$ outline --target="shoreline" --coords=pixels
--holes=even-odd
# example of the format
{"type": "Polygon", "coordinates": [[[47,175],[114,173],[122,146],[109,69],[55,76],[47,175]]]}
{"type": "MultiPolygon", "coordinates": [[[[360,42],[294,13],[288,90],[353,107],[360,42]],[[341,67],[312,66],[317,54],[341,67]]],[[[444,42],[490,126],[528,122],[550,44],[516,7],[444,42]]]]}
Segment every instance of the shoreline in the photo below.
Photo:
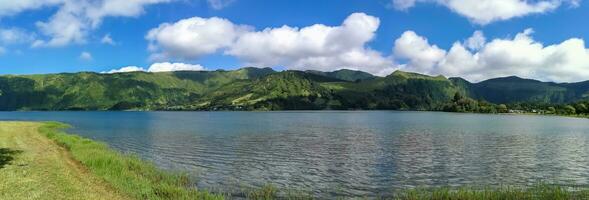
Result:
{"type": "Polygon", "coordinates": [[[423,112],[442,113],[469,114],[491,115],[518,116],[534,116],[557,117],[564,117],[582,119],[589,119],[589,115],[569,115],[549,114],[527,113],[528,112],[520,113],[493,113],[471,112],[455,112],[428,110],[15,110],[13,111],[0,111],[0,112],[15,113],[40,112],[38,113],[51,112],[66,112],[64,113],[73,112],[71,113],[80,112],[102,112],[106,113],[111,112],[135,112],[139,113],[146,112],[144,113],[155,112],[200,112],[204,113],[208,112],[217,113],[230,112],[245,113],[261,113],[284,112],[353,112],[416,112],[420,113],[423,112]]]}
{"type": "MultiPolygon", "coordinates": [[[[1,148],[14,148],[21,152],[17,155],[11,155],[10,162],[4,163],[6,168],[0,168],[1,174],[7,177],[16,176],[21,173],[28,173],[19,166],[40,165],[44,167],[33,171],[42,175],[56,171],[61,171],[59,175],[48,177],[38,177],[32,180],[40,184],[23,194],[17,195],[18,191],[8,192],[6,193],[0,190],[0,195],[5,195],[11,199],[28,199],[29,193],[38,193],[42,199],[149,199],[201,199],[212,200],[223,199],[222,195],[215,195],[205,191],[201,191],[191,185],[190,181],[185,174],[178,172],[170,172],[159,169],[152,163],[141,159],[133,155],[126,155],[111,149],[105,144],[61,131],[70,126],[65,124],[56,122],[18,122],[0,121],[0,127],[4,129],[0,134],[0,138],[6,137],[15,138],[19,141],[25,141],[28,145],[10,147],[10,144],[4,144],[1,148]],[[68,161],[74,167],[52,166],[44,166],[45,161],[37,164],[37,160],[52,155],[55,162],[68,161]],[[31,152],[25,147],[34,146],[43,149],[37,152],[31,152]],[[18,134],[24,127],[30,130],[28,135],[18,134]],[[110,188],[108,192],[97,192],[94,188],[110,188]],[[51,150],[43,151],[47,149],[61,149],[60,153],[53,155],[51,150]],[[29,155],[37,155],[34,160],[22,160],[29,155]],[[78,176],[70,177],[74,171],[81,171],[78,176]],[[87,189],[70,189],[69,185],[73,187],[82,187],[87,189]],[[76,180],[84,180],[83,184],[77,184],[76,180]],[[9,167],[14,168],[13,171],[3,170],[9,167]],[[117,194],[113,197],[109,197],[109,194],[117,194]]],[[[16,178],[15,182],[23,182],[27,184],[31,180],[21,180],[24,178],[16,178]]]]}

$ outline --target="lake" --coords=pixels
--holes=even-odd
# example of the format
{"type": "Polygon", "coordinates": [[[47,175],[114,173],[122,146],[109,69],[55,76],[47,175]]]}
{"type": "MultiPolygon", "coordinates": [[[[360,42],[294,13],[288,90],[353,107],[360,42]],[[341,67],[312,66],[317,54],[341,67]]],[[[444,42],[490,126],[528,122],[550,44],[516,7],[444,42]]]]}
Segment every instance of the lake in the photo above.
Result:
{"type": "Polygon", "coordinates": [[[541,116],[464,114],[427,112],[363,111],[310,111],[306,112],[0,112],[0,120],[59,121],[73,125],[69,132],[108,143],[112,147],[123,152],[135,153],[146,159],[154,161],[158,166],[168,169],[187,171],[195,180],[198,187],[227,192],[241,188],[258,187],[268,184],[283,188],[305,191],[321,197],[346,196],[387,196],[397,189],[433,186],[467,186],[531,185],[542,182],[564,185],[589,186],[589,121],[585,119],[541,116]]]}

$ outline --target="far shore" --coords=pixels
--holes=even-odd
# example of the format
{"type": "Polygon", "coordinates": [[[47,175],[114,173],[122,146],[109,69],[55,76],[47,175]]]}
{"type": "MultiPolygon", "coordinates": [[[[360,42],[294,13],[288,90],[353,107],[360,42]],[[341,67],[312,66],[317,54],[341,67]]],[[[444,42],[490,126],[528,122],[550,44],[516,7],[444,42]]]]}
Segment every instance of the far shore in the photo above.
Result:
{"type": "Polygon", "coordinates": [[[500,115],[523,116],[538,116],[559,117],[582,118],[589,118],[589,115],[580,115],[548,114],[528,112],[517,112],[493,113],[471,112],[454,112],[431,110],[372,110],[352,109],[350,110],[214,110],[216,111],[208,110],[16,110],[0,111],[1,112],[20,112],[24,113],[29,112],[250,112],[254,113],[259,112],[424,112],[447,113],[473,114],[492,115],[500,115]]]}

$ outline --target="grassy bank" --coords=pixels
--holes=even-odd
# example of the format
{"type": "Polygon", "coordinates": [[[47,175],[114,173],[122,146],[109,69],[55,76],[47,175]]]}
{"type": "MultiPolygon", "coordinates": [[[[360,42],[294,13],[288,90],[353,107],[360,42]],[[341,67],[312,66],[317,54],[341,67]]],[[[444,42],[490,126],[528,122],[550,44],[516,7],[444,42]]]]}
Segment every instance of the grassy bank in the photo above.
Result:
{"type": "Polygon", "coordinates": [[[67,134],[61,131],[66,125],[60,123],[48,122],[39,128],[39,132],[45,135],[70,152],[74,159],[80,162],[93,174],[103,179],[114,188],[127,195],[139,199],[223,199],[222,196],[211,194],[205,191],[200,191],[193,187],[188,177],[184,174],[167,172],[159,169],[153,164],[142,160],[135,156],[121,154],[111,149],[105,144],[97,142],[75,135],[67,134]]]}
{"type": "Polygon", "coordinates": [[[543,184],[539,184],[535,186],[526,188],[516,187],[486,188],[470,188],[466,187],[460,188],[413,189],[409,190],[398,191],[393,199],[402,200],[420,200],[424,199],[431,200],[584,200],[589,199],[589,190],[580,188],[568,188],[557,186],[543,184]]]}
{"type": "Polygon", "coordinates": [[[16,122],[0,122],[0,199],[4,200],[37,199],[70,199],[74,200],[83,199],[98,199],[113,200],[130,199],[130,197],[116,189],[99,177],[91,173],[82,165],[70,156],[69,152],[38,132],[42,124],[38,123],[16,122]]]}

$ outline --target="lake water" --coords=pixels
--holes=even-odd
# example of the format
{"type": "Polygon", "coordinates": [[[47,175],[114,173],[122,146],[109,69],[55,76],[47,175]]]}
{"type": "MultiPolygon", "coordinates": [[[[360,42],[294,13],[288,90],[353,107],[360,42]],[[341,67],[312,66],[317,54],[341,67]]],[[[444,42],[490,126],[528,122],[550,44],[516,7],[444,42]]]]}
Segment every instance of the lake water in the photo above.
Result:
{"type": "Polygon", "coordinates": [[[317,112],[0,112],[0,120],[48,120],[65,122],[75,126],[69,132],[105,142],[120,151],[136,153],[164,168],[188,171],[195,179],[198,187],[229,192],[237,188],[258,187],[270,183],[277,187],[305,191],[322,197],[345,196],[385,196],[397,189],[426,186],[531,185],[542,182],[566,185],[589,185],[589,120],[562,117],[463,114],[424,112],[341,112],[321,111],[317,112]]]}

